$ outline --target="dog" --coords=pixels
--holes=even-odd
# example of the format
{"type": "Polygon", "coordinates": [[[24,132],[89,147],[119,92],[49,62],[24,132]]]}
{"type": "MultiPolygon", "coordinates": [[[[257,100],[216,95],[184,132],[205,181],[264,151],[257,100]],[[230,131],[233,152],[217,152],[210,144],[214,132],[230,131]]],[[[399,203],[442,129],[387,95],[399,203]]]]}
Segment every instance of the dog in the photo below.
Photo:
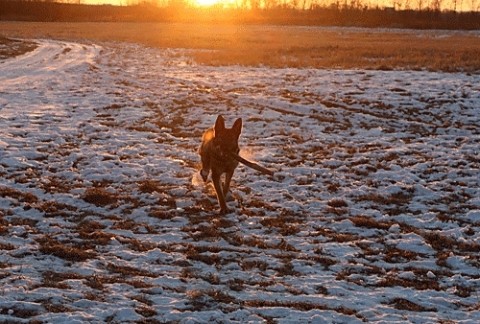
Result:
{"type": "Polygon", "coordinates": [[[207,130],[202,137],[202,142],[199,151],[202,163],[200,174],[206,183],[210,171],[220,209],[220,214],[225,215],[228,211],[226,201],[226,197],[230,189],[230,184],[234,171],[239,163],[230,153],[238,154],[240,150],[238,142],[242,129],[242,118],[236,120],[231,128],[226,128],[223,116],[219,115],[216,120],[215,125],[207,130]],[[225,173],[225,181],[222,188],[221,181],[221,176],[225,173]]]}

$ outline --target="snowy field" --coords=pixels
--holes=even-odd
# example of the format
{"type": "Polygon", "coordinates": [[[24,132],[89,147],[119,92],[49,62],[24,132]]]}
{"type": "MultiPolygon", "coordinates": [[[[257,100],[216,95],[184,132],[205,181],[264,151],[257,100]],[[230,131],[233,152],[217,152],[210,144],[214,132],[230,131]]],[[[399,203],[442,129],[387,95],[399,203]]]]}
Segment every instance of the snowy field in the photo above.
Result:
{"type": "Polygon", "coordinates": [[[162,50],[121,43],[85,44],[40,40],[36,50],[0,63],[0,322],[31,322],[72,323],[79,322],[210,323],[219,322],[316,323],[480,323],[480,75],[405,71],[283,69],[197,66],[189,57],[189,50],[162,50]],[[230,126],[236,117],[243,117],[242,156],[278,172],[273,180],[241,165],[235,173],[232,185],[234,200],[228,203],[233,212],[223,217],[216,214],[218,208],[211,184],[204,185],[198,178],[200,136],[221,112],[230,126]]]}

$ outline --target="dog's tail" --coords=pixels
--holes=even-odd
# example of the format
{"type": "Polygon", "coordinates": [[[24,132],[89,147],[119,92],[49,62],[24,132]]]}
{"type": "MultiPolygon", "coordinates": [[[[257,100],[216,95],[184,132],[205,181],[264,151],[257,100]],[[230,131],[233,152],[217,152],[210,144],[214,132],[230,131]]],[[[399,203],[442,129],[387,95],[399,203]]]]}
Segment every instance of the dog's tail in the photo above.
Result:
{"type": "Polygon", "coordinates": [[[230,152],[230,154],[234,159],[243,164],[247,166],[264,174],[269,175],[273,177],[274,176],[274,172],[264,167],[252,162],[245,159],[237,154],[233,152],[230,152]]]}

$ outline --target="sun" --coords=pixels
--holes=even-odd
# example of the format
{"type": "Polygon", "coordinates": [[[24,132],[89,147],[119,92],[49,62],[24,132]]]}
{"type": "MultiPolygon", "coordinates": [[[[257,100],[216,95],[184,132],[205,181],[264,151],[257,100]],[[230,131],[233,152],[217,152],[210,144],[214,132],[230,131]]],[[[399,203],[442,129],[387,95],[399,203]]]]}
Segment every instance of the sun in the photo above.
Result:
{"type": "Polygon", "coordinates": [[[220,0],[194,0],[194,2],[197,6],[202,7],[207,7],[219,4],[226,1],[220,0]]]}

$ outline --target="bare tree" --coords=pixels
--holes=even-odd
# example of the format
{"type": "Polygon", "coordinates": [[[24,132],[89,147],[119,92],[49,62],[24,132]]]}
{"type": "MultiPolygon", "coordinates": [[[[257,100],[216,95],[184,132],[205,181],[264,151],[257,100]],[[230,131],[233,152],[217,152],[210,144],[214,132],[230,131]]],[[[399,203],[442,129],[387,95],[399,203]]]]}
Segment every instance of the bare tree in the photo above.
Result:
{"type": "Polygon", "coordinates": [[[476,5],[477,1],[475,0],[471,0],[471,3],[470,10],[473,12],[478,10],[477,3],[476,5]]]}
{"type": "Polygon", "coordinates": [[[307,4],[307,0],[303,0],[302,3],[302,9],[303,11],[306,10],[307,4]]]}
{"type": "Polygon", "coordinates": [[[423,9],[424,4],[424,0],[417,0],[417,7],[418,11],[422,11],[423,9]]]}
{"type": "Polygon", "coordinates": [[[430,5],[430,9],[434,11],[440,11],[442,10],[442,6],[443,0],[432,0],[430,5]]]}

